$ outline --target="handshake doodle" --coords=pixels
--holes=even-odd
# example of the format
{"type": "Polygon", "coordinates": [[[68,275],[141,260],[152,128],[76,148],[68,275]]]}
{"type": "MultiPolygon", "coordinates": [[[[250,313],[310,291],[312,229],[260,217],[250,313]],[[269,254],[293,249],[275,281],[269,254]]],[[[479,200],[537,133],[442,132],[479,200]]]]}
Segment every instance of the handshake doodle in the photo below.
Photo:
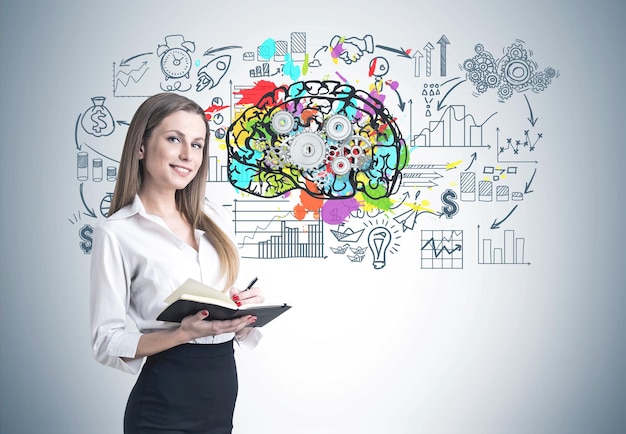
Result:
{"type": "Polygon", "coordinates": [[[362,38],[353,37],[345,38],[345,39],[337,35],[332,38],[330,45],[334,56],[343,60],[347,65],[357,61],[366,53],[373,53],[374,45],[372,35],[367,34],[362,38]]]}

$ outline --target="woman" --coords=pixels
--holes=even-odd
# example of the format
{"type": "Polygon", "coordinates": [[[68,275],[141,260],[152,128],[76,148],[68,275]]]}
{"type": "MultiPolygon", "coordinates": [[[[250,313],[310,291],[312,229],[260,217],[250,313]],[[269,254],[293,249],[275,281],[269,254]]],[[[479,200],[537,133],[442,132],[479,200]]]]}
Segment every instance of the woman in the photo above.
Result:
{"type": "Polygon", "coordinates": [[[230,227],[230,221],[224,209],[205,201],[205,181],[207,177],[207,152],[210,133],[203,109],[188,98],[172,93],[162,93],[147,99],[135,113],[128,130],[119,167],[119,174],[107,220],[95,228],[91,264],[91,321],[93,353],[98,362],[132,373],[141,372],[128,400],[124,421],[124,433],[180,432],[199,433],[230,433],[237,390],[237,377],[233,346],[234,338],[242,345],[253,347],[261,336],[258,330],[251,328],[256,318],[248,316],[226,321],[209,320],[206,310],[187,317],[180,324],[156,321],[156,317],[165,307],[164,299],[188,278],[194,278],[210,286],[227,289],[237,304],[258,303],[264,300],[258,287],[243,292],[233,287],[239,273],[239,256],[230,227]],[[127,316],[134,321],[137,330],[127,327],[127,316]]]}

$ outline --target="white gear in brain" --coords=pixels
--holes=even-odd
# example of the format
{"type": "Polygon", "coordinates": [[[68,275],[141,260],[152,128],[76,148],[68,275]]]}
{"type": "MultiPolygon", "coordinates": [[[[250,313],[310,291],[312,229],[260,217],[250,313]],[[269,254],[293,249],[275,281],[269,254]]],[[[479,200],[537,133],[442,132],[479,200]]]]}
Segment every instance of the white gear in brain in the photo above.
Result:
{"type": "Polygon", "coordinates": [[[289,145],[288,140],[284,140],[275,144],[268,144],[267,142],[263,142],[265,155],[264,162],[270,167],[277,168],[281,168],[289,163],[289,154],[288,147],[289,145]]]}
{"type": "Polygon", "coordinates": [[[333,115],[326,120],[324,127],[325,132],[328,137],[329,138],[338,142],[346,139],[353,134],[352,125],[351,121],[345,116],[341,115],[333,115]]]}
{"type": "Polygon", "coordinates": [[[352,165],[350,161],[347,157],[337,157],[332,160],[331,165],[333,172],[338,175],[343,175],[350,172],[352,165]]]}
{"type": "Polygon", "coordinates": [[[350,138],[350,142],[345,145],[346,150],[351,162],[352,168],[356,170],[361,170],[365,168],[371,160],[371,143],[365,138],[359,135],[355,135],[350,138]]]}
{"type": "Polygon", "coordinates": [[[316,185],[320,191],[326,191],[331,185],[331,175],[325,170],[316,170],[313,174],[313,179],[316,185]]]}
{"type": "Polygon", "coordinates": [[[273,115],[271,119],[271,123],[272,127],[276,133],[281,134],[287,134],[292,132],[295,122],[293,115],[289,112],[285,111],[278,111],[273,115]]]}
{"type": "Polygon", "coordinates": [[[288,139],[289,143],[289,161],[296,166],[304,170],[308,170],[317,168],[324,163],[327,152],[327,145],[324,139],[317,133],[307,131],[298,134],[288,139]]]}

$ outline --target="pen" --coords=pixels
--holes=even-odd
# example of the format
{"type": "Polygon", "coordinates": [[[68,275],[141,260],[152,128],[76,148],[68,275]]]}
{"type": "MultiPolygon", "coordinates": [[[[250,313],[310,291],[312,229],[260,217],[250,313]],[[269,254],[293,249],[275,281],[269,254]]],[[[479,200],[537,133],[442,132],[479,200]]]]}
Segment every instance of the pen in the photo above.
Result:
{"type": "Polygon", "coordinates": [[[252,279],[252,280],[248,285],[243,291],[247,291],[252,288],[253,285],[257,282],[258,278],[256,277],[252,279]]]}

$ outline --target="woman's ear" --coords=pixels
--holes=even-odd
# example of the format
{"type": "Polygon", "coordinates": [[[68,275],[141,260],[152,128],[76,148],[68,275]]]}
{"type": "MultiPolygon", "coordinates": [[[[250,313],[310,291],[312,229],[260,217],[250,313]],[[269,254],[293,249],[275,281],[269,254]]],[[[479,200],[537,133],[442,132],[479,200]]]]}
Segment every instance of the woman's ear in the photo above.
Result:
{"type": "Polygon", "coordinates": [[[143,143],[140,147],[138,154],[139,161],[140,159],[141,161],[144,157],[144,147],[143,143]]]}

